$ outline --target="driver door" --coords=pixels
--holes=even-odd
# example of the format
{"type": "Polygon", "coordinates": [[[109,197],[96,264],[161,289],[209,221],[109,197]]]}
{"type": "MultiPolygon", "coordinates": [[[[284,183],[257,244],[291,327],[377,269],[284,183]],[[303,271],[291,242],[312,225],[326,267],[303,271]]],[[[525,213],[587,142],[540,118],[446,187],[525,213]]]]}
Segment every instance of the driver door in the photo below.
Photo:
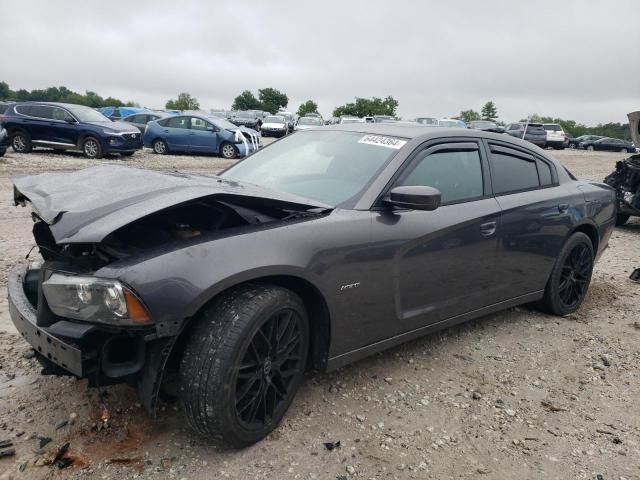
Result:
{"type": "Polygon", "coordinates": [[[203,119],[196,117],[190,117],[190,128],[189,137],[191,148],[194,152],[218,153],[218,137],[217,128],[211,123],[203,119]]]}
{"type": "Polygon", "coordinates": [[[393,299],[388,299],[395,311],[388,311],[387,318],[395,318],[395,326],[387,329],[399,334],[476,310],[490,304],[490,292],[494,279],[500,212],[500,207],[491,195],[487,161],[478,141],[473,140],[462,143],[446,143],[430,146],[418,152],[392,186],[417,185],[436,187],[442,194],[441,206],[432,211],[381,208],[374,218],[373,237],[385,245],[389,256],[387,262],[388,277],[377,281],[388,284],[381,291],[393,291],[393,299]]]}

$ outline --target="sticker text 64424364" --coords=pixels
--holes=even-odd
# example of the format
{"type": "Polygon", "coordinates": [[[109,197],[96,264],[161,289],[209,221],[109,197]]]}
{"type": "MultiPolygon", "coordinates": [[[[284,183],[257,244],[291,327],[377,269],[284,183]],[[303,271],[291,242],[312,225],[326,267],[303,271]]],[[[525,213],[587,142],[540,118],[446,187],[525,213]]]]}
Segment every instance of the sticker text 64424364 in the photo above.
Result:
{"type": "Polygon", "coordinates": [[[366,135],[357,142],[359,143],[366,144],[385,147],[395,149],[399,149],[403,147],[407,142],[406,140],[403,140],[392,137],[381,136],[377,135],[366,135]]]}

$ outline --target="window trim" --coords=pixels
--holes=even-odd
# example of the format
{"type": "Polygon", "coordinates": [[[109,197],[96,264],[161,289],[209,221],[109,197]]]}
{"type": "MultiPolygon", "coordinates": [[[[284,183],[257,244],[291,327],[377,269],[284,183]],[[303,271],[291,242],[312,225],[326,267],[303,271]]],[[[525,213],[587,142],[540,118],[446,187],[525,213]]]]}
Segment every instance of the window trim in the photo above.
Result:
{"type": "Polygon", "coordinates": [[[373,205],[372,210],[380,209],[382,201],[395,186],[412,172],[419,161],[425,157],[438,152],[447,151],[477,151],[480,161],[483,193],[481,196],[449,202],[441,202],[438,208],[446,206],[472,202],[492,197],[489,184],[489,190],[487,182],[488,178],[487,166],[485,162],[486,156],[481,142],[479,138],[465,138],[461,139],[459,138],[448,138],[438,139],[418,146],[406,160],[387,184],[378,198],[373,205]]]}

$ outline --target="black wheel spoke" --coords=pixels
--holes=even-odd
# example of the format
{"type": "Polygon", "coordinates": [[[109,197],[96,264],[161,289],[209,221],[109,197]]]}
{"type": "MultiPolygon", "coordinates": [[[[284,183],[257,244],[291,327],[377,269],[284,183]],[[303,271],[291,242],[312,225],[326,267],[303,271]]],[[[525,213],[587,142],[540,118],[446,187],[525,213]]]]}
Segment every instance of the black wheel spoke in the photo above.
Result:
{"type": "Polygon", "coordinates": [[[291,383],[296,375],[303,371],[304,359],[300,318],[294,310],[284,309],[271,317],[257,329],[246,350],[236,376],[235,398],[236,414],[240,422],[250,428],[262,427],[272,421],[281,404],[289,401],[291,383]]]}
{"type": "Polygon", "coordinates": [[[582,300],[590,277],[593,259],[590,251],[583,243],[575,246],[567,256],[561,271],[558,283],[558,294],[562,302],[569,306],[575,306],[582,300]]]}

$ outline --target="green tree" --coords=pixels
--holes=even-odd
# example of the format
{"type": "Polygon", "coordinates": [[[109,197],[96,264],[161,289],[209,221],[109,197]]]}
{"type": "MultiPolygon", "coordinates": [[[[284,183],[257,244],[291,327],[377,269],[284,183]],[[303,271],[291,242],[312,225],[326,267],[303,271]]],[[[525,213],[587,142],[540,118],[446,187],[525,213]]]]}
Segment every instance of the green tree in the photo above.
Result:
{"type": "Polygon", "coordinates": [[[460,112],[459,118],[466,123],[473,121],[481,120],[481,114],[472,109],[468,109],[470,110],[465,110],[460,112]]]}
{"type": "Polygon", "coordinates": [[[334,109],[333,116],[338,117],[346,115],[360,117],[376,115],[381,115],[396,116],[396,112],[398,105],[398,101],[389,96],[384,99],[376,97],[369,99],[356,97],[354,102],[347,103],[334,109]]]}
{"type": "Polygon", "coordinates": [[[498,115],[497,109],[493,101],[489,101],[482,107],[481,114],[483,120],[493,121],[497,119],[498,115]]]}
{"type": "Polygon", "coordinates": [[[192,97],[189,93],[185,92],[179,94],[177,99],[171,99],[166,102],[165,108],[169,110],[198,110],[200,107],[199,103],[196,98],[192,97]]]}
{"type": "Polygon", "coordinates": [[[258,89],[258,98],[263,110],[273,114],[277,112],[282,108],[286,108],[288,104],[288,96],[276,89],[271,88],[258,89]]]}
{"type": "Polygon", "coordinates": [[[239,95],[235,98],[232,106],[232,110],[258,110],[262,109],[262,104],[255,96],[251,91],[245,90],[239,95]]]}
{"type": "Polygon", "coordinates": [[[318,107],[317,103],[312,100],[307,100],[306,102],[300,105],[297,112],[298,116],[303,117],[307,114],[309,113],[313,113],[317,112],[318,108],[318,107]]]}
{"type": "Polygon", "coordinates": [[[14,93],[6,82],[2,81],[1,83],[0,81],[0,100],[6,100],[11,99],[14,97],[14,93]]]}

